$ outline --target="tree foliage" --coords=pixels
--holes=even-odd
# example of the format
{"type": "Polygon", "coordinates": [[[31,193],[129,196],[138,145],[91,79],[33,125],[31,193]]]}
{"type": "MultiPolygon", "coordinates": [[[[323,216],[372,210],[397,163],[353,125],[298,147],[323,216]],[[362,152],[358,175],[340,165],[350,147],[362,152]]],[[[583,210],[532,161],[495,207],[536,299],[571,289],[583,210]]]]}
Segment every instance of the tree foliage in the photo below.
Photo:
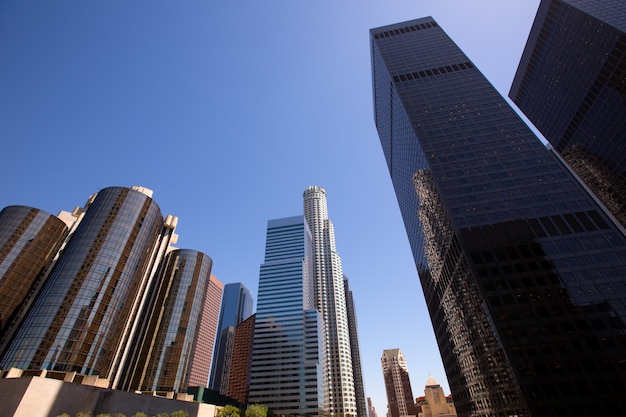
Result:
{"type": "Polygon", "coordinates": [[[268,407],[263,405],[255,404],[251,404],[253,405],[249,405],[245,412],[245,417],[267,417],[268,413],[268,407]]]}
{"type": "Polygon", "coordinates": [[[241,417],[241,410],[237,407],[230,405],[226,405],[221,409],[217,412],[216,417],[241,417]]]}

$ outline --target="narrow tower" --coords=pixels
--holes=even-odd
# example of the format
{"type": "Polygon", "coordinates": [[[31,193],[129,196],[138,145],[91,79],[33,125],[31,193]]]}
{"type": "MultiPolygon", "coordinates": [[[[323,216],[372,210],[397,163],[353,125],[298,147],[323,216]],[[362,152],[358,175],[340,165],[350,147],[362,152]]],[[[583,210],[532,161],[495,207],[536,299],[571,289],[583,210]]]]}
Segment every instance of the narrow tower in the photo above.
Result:
{"type": "Polygon", "coordinates": [[[324,189],[318,186],[311,186],[304,191],[304,214],[313,239],[315,284],[315,291],[317,307],[321,314],[325,327],[326,349],[324,356],[324,370],[326,401],[326,407],[330,415],[356,415],[357,411],[353,368],[350,347],[350,338],[341,260],[336,250],[334,228],[328,216],[326,193],[324,189]]]}
{"type": "Polygon", "coordinates": [[[224,288],[215,343],[215,353],[213,357],[209,387],[223,395],[227,395],[230,376],[231,364],[233,356],[233,347],[236,327],[240,324],[252,314],[253,302],[250,292],[241,282],[225,284],[224,288]]]}
{"type": "Polygon", "coordinates": [[[383,374],[388,402],[388,414],[390,417],[415,416],[416,412],[413,394],[412,392],[406,360],[400,349],[389,349],[384,351],[381,360],[383,374]]]}

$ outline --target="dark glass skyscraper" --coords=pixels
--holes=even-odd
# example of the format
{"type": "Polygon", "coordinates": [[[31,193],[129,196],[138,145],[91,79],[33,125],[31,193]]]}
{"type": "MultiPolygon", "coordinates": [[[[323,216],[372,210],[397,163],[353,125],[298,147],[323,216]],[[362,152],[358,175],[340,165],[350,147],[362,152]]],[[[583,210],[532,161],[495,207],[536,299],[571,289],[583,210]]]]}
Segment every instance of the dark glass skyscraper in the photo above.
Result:
{"type": "Polygon", "coordinates": [[[510,92],[510,97],[619,221],[626,228],[626,3],[622,0],[542,0],[510,92]]]}
{"type": "Polygon", "coordinates": [[[374,95],[375,123],[398,200],[453,397],[460,416],[552,416],[613,415],[626,413],[626,325],[626,237],[555,154],[547,149],[432,18],[425,18],[370,30],[374,95]]]}
{"type": "Polygon", "coordinates": [[[365,393],[361,364],[359,343],[358,334],[358,327],[355,304],[353,294],[349,286],[349,279],[344,275],[344,285],[346,309],[350,340],[350,348],[354,380],[354,385],[356,404],[356,417],[367,417],[368,414],[365,393]]]}
{"type": "Polygon", "coordinates": [[[252,315],[253,301],[249,291],[242,283],[231,283],[225,285],[224,288],[215,344],[215,352],[212,362],[209,388],[219,392],[225,396],[228,391],[230,369],[233,353],[233,347],[235,335],[235,328],[246,319],[252,315]]]}

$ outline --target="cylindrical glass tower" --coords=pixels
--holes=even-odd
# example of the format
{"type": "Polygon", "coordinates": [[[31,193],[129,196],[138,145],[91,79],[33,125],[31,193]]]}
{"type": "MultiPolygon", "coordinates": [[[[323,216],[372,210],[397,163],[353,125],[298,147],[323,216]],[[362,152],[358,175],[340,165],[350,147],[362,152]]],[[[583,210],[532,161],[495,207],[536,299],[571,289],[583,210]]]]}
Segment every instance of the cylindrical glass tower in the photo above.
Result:
{"type": "Polygon", "coordinates": [[[4,338],[15,319],[18,312],[27,298],[32,297],[37,285],[46,269],[54,258],[69,230],[65,223],[57,217],[39,209],[23,206],[9,206],[0,211],[0,341],[4,338]]]}
{"type": "Polygon", "coordinates": [[[138,297],[152,262],[154,249],[163,225],[163,218],[157,204],[146,194],[137,190],[121,187],[110,187],[99,191],[51,272],[42,290],[19,328],[0,362],[0,368],[45,369],[75,372],[109,378],[114,370],[113,359],[125,343],[127,324],[134,319],[138,297]]]}
{"type": "Polygon", "coordinates": [[[191,368],[191,359],[193,355],[205,297],[210,280],[212,261],[210,257],[198,251],[186,249],[177,249],[167,254],[159,273],[156,294],[148,318],[148,323],[141,342],[141,348],[132,379],[130,389],[145,391],[169,391],[184,392],[188,384],[191,368]]]}

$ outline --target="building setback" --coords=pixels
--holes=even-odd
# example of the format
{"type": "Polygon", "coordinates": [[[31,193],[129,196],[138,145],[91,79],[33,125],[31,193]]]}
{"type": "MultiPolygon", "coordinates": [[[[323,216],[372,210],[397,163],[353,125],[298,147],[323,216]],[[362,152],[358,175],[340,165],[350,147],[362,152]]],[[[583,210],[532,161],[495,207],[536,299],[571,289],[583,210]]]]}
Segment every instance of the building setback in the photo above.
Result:
{"type": "Polygon", "coordinates": [[[387,415],[390,417],[413,416],[417,415],[406,360],[400,349],[389,349],[383,351],[381,362],[388,404],[388,411],[387,415]]]}
{"type": "Polygon", "coordinates": [[[370,30],[376,126],[408,236],[458,415],[463,416],[565,416],[626,414],[626,368],[626,284],[626,237],[616,223],[603,211],[556,154],[547,149],[432,18],[428,17],[370,30]]]}
{"type": "Polygon", "coordinates": [[[622,0],[542,0],[539,8],[509,94],[522,111],[619,221],[626,228],[626,3],[622,0]]]}
{"type": "Polygon", "coordinates": [[[347,314],[343,276],[341,260],[336,250],[334,227],[328,216],[326,193],[324,189],[318,186],[310,186],[304,192],[304,215],[311,232],[313,243],[316,303],[324,322],[326,349],[324,356],[324,368],[326,409],[330,415],[338,414],[344,416],[349,414],[353,416],[357,413],[354,372],[350,347],[350,333],[347,314]]]}
{"type": "Polygon", "coordinates": [[[324,415],[324,397],[321,360],[324,349],[323,324],[315,303],[315,289],[311,235],[303,215],[268,221],[264,262],[260,269],[257,306],[250,375],[249,403],[264,404],[277,415],[287,414],[315,416],[324,415]]]}

